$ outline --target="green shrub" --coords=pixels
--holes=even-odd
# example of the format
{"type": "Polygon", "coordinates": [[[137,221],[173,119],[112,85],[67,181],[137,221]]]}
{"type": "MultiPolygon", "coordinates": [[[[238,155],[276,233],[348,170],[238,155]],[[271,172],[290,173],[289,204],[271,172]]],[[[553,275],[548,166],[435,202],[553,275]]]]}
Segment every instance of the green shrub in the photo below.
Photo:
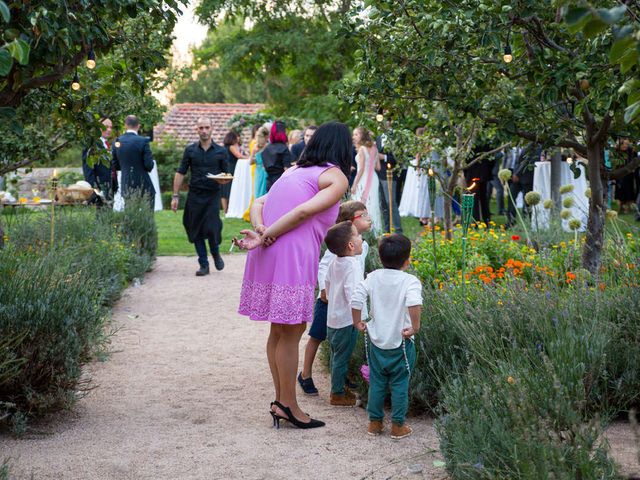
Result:
{"type": "Polygon", "coordinates": [[[0,467],[0,480],[9,480],[9,466],[8,459],[5,459],[0,467]]]}
{"type": "Polygon", "coordinates": [[[136,197],[128,200],[124,213],[86,207],[57,210],[54,245],[50,245],[50,215],[42,213],[18,216],[10,229],[8,246],[0,252],[0,348],[0,422],[11,426],[15,434],[24,433],[29,419],[70,405],[87,390],[90,379],[83,374],[82,367],[98,354],[104,351],[109,337],[108,309],[118,297],[129,281],[144,274],[152,266],[157,246],[157,236],[154,217],[147,198],[136,197]]]}
{"type": "MultiPolygon", "coordinates": [[[[172,194],[172,189],[168,190],[169,191],[164,191],[161,195],[162,200],[163,208],[168,210],[171,208],[172,194]]],[[[185,205],[188,192],[180,191],[179,194],[179,204],[178,209],[180,210],[184,209],[184,205],[185,205]]]]}

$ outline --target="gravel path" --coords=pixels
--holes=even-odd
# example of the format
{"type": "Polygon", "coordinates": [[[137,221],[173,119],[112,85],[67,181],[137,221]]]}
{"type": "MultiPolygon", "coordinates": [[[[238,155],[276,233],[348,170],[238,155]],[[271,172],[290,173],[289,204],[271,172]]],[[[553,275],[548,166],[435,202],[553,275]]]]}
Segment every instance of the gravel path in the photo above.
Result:
{"type": "Polygon", "coordinates": [[[264,349],[269,325],[250,321],[236,314],[245,255],[226,256],[226,270],[200,279],[194,276],[197,263],[193,257],[161,257],[141,286],[130,288],[114,310],[114,319],[121,328],[111,343],[113,352],[108,361],[90,366],[96,388],[71,412],[34,426],[39,431],[19,440],[0,435],[0,459],[10,457],[12,478],[21,479],[291,479],[332,479],[445,478],[444,471],[432,465],[440,457],[431,418],[413,418],[414,436],[395,442],[387,436],[375,438],[366,435],[367,417],[362,408],[337,409],[328,405],[328,379],[319,366],[314,374],[323,396],[302,399],[303,408],[315,417],[327,421],[327,427],[303,432],[288,426],[275,431],[268,410],[272,388],[264,349]],[[408,474],[408,465],[422,464],[422,474],[408,474]]]}
{"type": "MultiPolygon", "coordinates": [[[[0,460],[10,456],[12,479],[118,479],[391,479],[406,478],[445,479],[444,469],[434,467],[433,462],[440,459],[432,418],[410,418],[415,435],[397,442],[386,436],[375,438],[366,435],[367,418],[363,408],[339,409],[328,406],[328,378],[319,365],[314,376],[323,396],[302,398],[302,408],[328,423],[325,428],[304,432],[290,427],[273,430],[268,410],[272,388],[264,351],[268,325],[250,321],[236,314],[245,255],[226,256],[226,269],[203,278],[195,278],[196,260],[192,257],[160,257],[142,286],[129,288],[113,312],[120,329],[112,341],[112,354],[106,362],[93,364],[90,369],[96,388],[72,410],[34,426],[37,431],[20,440],[0,435],[0,460]],[[421,473],[409,473],[410,465],[422,467],[421,473]]],[[[632,432],[626,424],[614,424],[607,434],[614,455],[627,474],[640,474],[632,432]]]]}

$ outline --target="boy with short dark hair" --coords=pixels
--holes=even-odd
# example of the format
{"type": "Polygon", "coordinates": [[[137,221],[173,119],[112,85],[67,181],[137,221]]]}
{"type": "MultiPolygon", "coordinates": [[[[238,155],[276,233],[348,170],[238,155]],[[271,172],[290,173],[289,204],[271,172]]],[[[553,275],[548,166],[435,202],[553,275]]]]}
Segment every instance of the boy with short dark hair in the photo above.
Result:
{"type": "Polygon", "coordinates": [[[330,404],[336,406],[355,406],[357,402],[355,395],[345,388],[349,362],[356,343],[358,332],[354,326],[351,313],[351,298],[358,283],[364,279],[364,273],[356,256],[362,253],[362,237],[352,222],[348,220],[337,224],[330,228],[325,239],[328,248],[336,257],[329,268],[325,281],[326,294],[328,301],[327,324],[327,338],[330,344],[331,356],[331,385],[330,404]]]}
{"type": "Polygon", "coordinates": [[[367,409],[370,421],[368,431],[369,435],[378,435],[383,432],[384,401],[387,390],[391,390],[392,416],[391,439],[399,439],[410,435],[413,431],[405,422],[408,405],[408,391],[410,375],[414,365],[416,355],[412,337],[420,329],[420,316],[422,304],[422,287],[418,278],[405,272],[410,260],[411,246],[409,239],[399,233],[380,238],[378,250],[384,268],[370,273],[357,287],[351,301],[353,321],[354,326],[368,337],[367,353],[370,371],[370,383],[367,409]],[[370,302],[370,320],[365,324],[362,320],[362,311],[367,303],[368,298],[370,302]]]}
{"type": "MultiPolygon", "coordinates": [[[[313,381],[312,374],[312,368],[318,348],[327,335],[327,301],[325,287],[325,280],[328,269],[336,257],[328,248],[319,263],[318,278],[318,284],[319,294],[314,309],[313,321],[309,330],[309,338],[305,350],[302,370],[298,376],[298,382],[306,395],[318,395],[318,391],[313,381]]],[[[372,223],[364,203],[357,201],[348,201],[341,204],[336,224],[349,220],[361,234],[371,230],[372,223]]],[[[359,259],[363,272],[365,268],[365,262],[369,249],[367,242],[363,240],[363,253],[355,257],[359,259]]]]}

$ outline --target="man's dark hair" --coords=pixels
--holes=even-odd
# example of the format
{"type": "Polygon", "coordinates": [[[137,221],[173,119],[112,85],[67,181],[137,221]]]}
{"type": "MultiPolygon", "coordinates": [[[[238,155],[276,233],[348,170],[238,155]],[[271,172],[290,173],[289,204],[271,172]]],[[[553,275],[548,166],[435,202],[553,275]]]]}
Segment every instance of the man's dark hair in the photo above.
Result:
{"type": "Polygon", "coordinates": [[[230,146],[235,144],[239,142],[239,136],[235,131],[231,130],[225,136],[223,142],[224,146],[230,146]]]}
{"type": "Polygon", "coordinates": [[[330,163],[341,169],[347,178],[350,174],[352,154],[352,142],[351,133],[349,129],[345,124],[337,122],[329,122],[322,125],[318,128],[305,148],[298,161],[297,166],[302,168],[319,165],[326,165],[330,163]]]}
{"type": "Polygon", "coordinates": [[[410,256],[411,252],[411,241],[405,236],[401,234],[393,234],[388,236],[384,236],[379,240],[378,249],[381,262],[385,268],[398,270],[402,268],[404,264],[410,256]]]}
{"type": "Polygon", "coordinates": [[[138,118],[134,115],[128,115],[125,119],[125,126],[134,128],[139,127],[140,123],[138,118]]]}
{"type": "Polygon", "coordinates": [[[326,235],[325,240],[328,249],[337,256],[343,256],[347,250],[348,244],[351,240],[353,236],[353,226],[351,221],[345,221],[336,224],[329,229],[326,235]]]}

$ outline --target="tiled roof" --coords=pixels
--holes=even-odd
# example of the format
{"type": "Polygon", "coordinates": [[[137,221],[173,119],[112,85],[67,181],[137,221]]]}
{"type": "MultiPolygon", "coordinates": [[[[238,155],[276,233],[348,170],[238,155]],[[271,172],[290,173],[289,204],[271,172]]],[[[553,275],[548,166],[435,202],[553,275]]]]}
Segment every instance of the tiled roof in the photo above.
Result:
{"type": "MultiPolygon", "coordinates": [[[[235,114],[243,113],[248,114],[255,114],[263,108],[264,104],[249,104],[195,103],[174,104],[165,116],[163,124],[157,125],[154,129],[154,138],[159,139],[164,135],[170,134],[182,142],[194,142],[198,140],[195,126],[198,118],[203,116],[211,119],[213,128],[212,138],[217,143],[222,144],[225,135],[229,130],[227,123],[235,114]]],[[[242,133],[243,145],[248,145],[249,133],[248,129],[244,129],[242,133]]]]}

